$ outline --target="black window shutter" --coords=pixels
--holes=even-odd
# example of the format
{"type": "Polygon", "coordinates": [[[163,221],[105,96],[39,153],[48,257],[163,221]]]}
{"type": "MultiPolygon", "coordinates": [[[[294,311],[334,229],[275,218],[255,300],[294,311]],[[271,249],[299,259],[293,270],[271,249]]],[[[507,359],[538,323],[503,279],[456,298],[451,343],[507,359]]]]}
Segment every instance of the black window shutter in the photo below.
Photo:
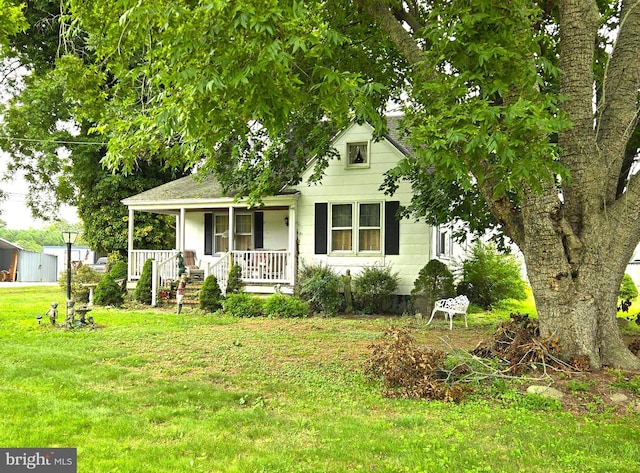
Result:
{"type": "Polygon", "coordinates": [[[213,255],[213,214],[209,213],[204,213],[204,255],[213,255]]]}
{"type": "Polygon", "coordinates": [[[257,249],[264,249],[264,212],[254,212],[254,247],[257,249]]]}
{"type": "Polygon", "coordinates": [[[399,255],[399,243],[400,221],[397,214],[399,209],[400,204],[399,201],[387,201],[385,204],[385,255],[399,255]]]}
{"type": "Polygon", "coordinates": [[[315,230],[315,247],[314,245],[315,254],[327,254],[327,235],[328,213],[328,203],[316,203],[315,206],[314,226],[315,230]]]}

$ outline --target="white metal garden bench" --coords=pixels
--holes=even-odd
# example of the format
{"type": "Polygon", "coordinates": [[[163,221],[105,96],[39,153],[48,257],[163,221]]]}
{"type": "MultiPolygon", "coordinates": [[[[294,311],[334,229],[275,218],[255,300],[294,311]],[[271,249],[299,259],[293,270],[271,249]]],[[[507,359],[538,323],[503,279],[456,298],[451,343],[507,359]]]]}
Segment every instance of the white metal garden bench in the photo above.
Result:
{"type": "Polygon", "coordinates": [[[437,300],[427,325],[431,323],[434,316],[437,311],[445,312],[445,319],[449,318],[450,326],[450,330],[452,330],[453,320],[454,314],[464,314],[465,326],[468,327],[467,316],[467,310],[469,306],[469,299],[464,295],[463,295],[452,298],[437,300]]]}

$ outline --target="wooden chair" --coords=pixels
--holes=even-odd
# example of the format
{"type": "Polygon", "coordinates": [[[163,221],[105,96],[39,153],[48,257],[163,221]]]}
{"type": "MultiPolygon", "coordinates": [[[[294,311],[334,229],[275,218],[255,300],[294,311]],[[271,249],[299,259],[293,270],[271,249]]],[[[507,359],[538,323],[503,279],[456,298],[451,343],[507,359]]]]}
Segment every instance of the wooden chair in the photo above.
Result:
{"type": "Polygon", "coordinates": [[[189,278],[194,281],[202,281],[204,278],[204,270],[199,268],[197,264],[196,256],[196,252],[192,250],[185,250],[183,255],[184,259],[183,264],[187,269],[187,273],[189,278]]]}

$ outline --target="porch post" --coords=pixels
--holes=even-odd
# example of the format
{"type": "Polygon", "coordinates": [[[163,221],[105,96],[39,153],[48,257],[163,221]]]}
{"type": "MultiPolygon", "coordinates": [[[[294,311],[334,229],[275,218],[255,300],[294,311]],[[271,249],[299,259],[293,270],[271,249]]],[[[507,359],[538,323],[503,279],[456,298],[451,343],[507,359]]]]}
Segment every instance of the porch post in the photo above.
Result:
{"type": "Polygon", "coordinates": [[[185,214],[186,216],[185,208],[180,208],[180,218],[179,216],[180,223],[179,228],[180,226],[179,245],[179,251],[183,252],[184,254],[185,246],[185,214]]]}
{"type": "Polygon", "coordinates": [[[133,260],[132,252],[134,248],[133,247],[134,223],[134,210],[131,208],[129,208],[128,231],[128,263],[127,261],[128,269],[128,275],[127,280],[131,281],[132,270],[133,260]]]}
{"type": "Polygon", "coordinates": [[[230,252],[236,249],[235,246],[235,235],[234,212],[234,207],[230,205],[229,210],[229,238],[228,242],[229,250],[230,252]]]}
{"type": "Polygon", "coordinates": [[[297,266],[297,236],[296,207],[295,203],[289,206],[289,214],[288,250],[289,256],[287,265],[288,267],[289,281],[291,285],[294,285],[296,280],[297,266]]]}

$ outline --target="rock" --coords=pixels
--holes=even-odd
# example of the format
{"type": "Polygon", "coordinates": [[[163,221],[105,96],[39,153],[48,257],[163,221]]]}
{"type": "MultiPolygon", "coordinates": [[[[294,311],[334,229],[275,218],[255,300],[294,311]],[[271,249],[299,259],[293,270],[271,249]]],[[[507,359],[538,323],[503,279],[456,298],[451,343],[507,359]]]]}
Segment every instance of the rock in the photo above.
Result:
{"type": "Polygon", "coordinates": [[[616,404],[623,404],[627,402],[629,398],[624,394],[620,393],[616,393],[612,395],[611,394],[610,399],[611,401],[616,404]]]}
{"type": "Polygon", "coordinates": [[[560,391],[554,388],[548,386],[532,385],[527,388],[527,394],[536,394],[545,397],[560,400],[563,398],[564,394],[560,391]]]}

